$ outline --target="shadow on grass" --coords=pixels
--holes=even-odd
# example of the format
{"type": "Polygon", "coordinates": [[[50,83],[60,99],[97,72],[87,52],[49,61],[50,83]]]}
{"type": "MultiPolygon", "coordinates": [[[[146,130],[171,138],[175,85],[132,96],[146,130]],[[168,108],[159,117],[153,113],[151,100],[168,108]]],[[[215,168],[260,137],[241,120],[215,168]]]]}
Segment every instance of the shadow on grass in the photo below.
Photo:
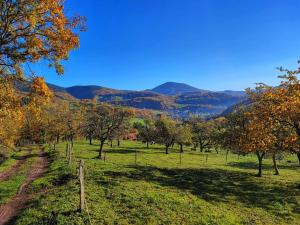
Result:
{"type": "MultiPolygon", "coordinates": [[[[234,167],[242,169],[257,169],[258,167],[258,163],[254,162],[230,162],[226,164],[229,166],[234,167]]],[[[283,165],[279,163],[278,166],[279,170],[282,169],[287,169],[296,170],[300,168],[294,165],[296,164],[284,165],[283,165]]],[[[272,164],[263,164],[263,169],[272,170],[274,169],[272,164]]]]}
{"type": "MultiPolygon", "coordinates": [[[[292,208],[292,212],[300,213],[300,206],[296,198],[300,197],[300,191],[296,185],[286,185],[282,183],[268,183],[264,180],[253,176],[253,174],[249,173],[231,171],[219,169],[174,169],[160,168],[149,166],[133,166],[128,168],[135,169],[127,172],[122,172],[108,171],[103,174],[112,180],[124,179],[137,180],[143,180],[156,183],[157,184],[190,192],[195,195],[209,202],[217,203],[222,202],[228,202],[237,201],[242,203],[249,207],[260,207],[284,218],[289,216],[289,210],[279,210],[287,205],[292,208]]],[[[111,184],[114,185],[115,181],[111,184]]]]}
{"type": "Polygon", "coordinates": [[[25,160],[31,158],[37,157],[40,155],[38,154],[34,153],[36,154],[30,154],[22,156],[15,156],[17,155],[12,156],[13,159],[18,160],[25,160]]]}

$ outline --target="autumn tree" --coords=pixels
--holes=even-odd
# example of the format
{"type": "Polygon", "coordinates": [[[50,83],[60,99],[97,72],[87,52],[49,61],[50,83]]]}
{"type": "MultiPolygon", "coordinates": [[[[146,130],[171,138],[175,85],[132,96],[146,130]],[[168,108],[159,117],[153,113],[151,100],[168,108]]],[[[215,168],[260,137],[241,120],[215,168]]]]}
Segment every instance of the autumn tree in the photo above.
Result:
{"type": "Polygon", "coordinates": [[[43,116],[43,111],[46,106],[50,103],[50,99],[54,96],[51,91],[46,84],[44,78],[40,77],[36,77],[38,78],[34,78],[30,84],[30,90],[27,97],[24,98],[24,124],[21,130],[22,135],[21,139],[31,142],[40,143],[45,141],[46,133],[46,122],[43,116]]]}
{"type": "Polygon", "coordinates": [[[97,106],[95,110],[95,117],[92,118],[95,126],[95,137],[100,141],[100,145],[98,158],[101,159],[102,157],[103,148],[104,144],[117,130],[122,124],[132,116],[132,111],[123,108],[117,107],[113,107],[107,104],[102,104],[98,106],[97,106]]]}
{"type": "Polygon", "coordinates": [[[47,140],[48,142],[52,142],[59,143],[62,138],[63,138],[67,131],[67,125],[66,120],[69,109],[69,105],[67,102],[55,99],[53,99],[52,102],[45,107],[43,116],[45,121],[46,121],[47,131],[47,140]]]}
{"type": "Polygon", "coordinates": [[[57,73],[62,74],[63,72],[61,61],[68,58],[69,51],[79,46],[79,36],[75,33],[77,29],[84,30],[84,20],[81,16],[73,17],[67,17],[64,12],[64,1],[60,0],[28,0],[24,1],[14,0],[0,0],[0,74],[13,75],[22,75],[22,63],[34,63],[42,59],[47,59],[51,66],[55,67],[57,73]]]}
{"type": "Polygon", "coordinates": [[[242,152],[246,154],[251,153],[255,153],[257,157],[258,161],[258,176],[261,177],[262,175],[262,165],[263,159],[266,154],[270,152],[276,141],[276,138],[273,133],[270,125],[265,114],[260,114],[256,107],[259,105],[253,104],[248,106],[242,106],[238,108],[227,117],[226,127],[226,131],[224,137],[224,147],[236,152],[242,152]]]}
{"type": "Polygon", "coordinates": [[[176,142],[180,147],[180,152],[183,152],[183,146],[186,145],[190,145],[192,142],[192,132],[190,126],[187,125],[189,124],[183,123],[178,123],[176,129],[176,142]]]}
{"type": "Polygon", "coordinates": [[[223,136],[222,136],[225,130],[224,124],[226,120],[224,117],[217,117],[219,118],[215,118],[212,122],[214,123],[213,128],[211,132],[210,138],[211,138],[212,145],[218,154],[220,152],[218,151],[222,148],[224,141],[223,136]]]}
{"type": "Polygon", "coordinates": [[[169,149],[176,141],[177,134],[176,129],[176,122],[170,118],[166,117],[168,116],[160,115],[158,119],[156,120],[155,125],[155,138],[157,142],[165,145],[165,148],[166,154],[169,154],[169,149]]]}
{"type": "Polygon", "coordinates": [[[271,116],[274,123],[279,123],[282,128],[280,129],[284,129],[285,138],[281,137],[282,141],[282,145],[283,149],[288,150],[297,154],[300,163],[300,81],[298,78],[300,71],[299,69],[294,71],[287,70],[281,68],[281,71],[285,74],[279,77],[282,79],[280,86],[276,87],[270,87],[264,84],[259,84],[258,88],[263,90],[260,95],[260,102],[265,106],[265,110],[269,112],[271,116]]]}
{"type": "Polygon", "coordinates": [[[272,137],[273,141],[273,145],[269,145],[269,154],[272,154],[273,165],[275,171],[275,175],[279,175],[279,171],[277,165],[276,159],[276,155],[282,152],[293,148],[291,144],[288,140],[293,133],[293,128],[288,126],[282,121],[284,120],[279,119],[279,112],[276,112],[278,101],[274,101],[274,96],[278,90],[278,87],[275,88],[260,84],[256,87],[256,90],[252,91],[248,89],[249,100],[251,101],[252,107],[254,111],[251,113],[256,115],[256,118],[261,118],[261,121],[256,121],[265,124],[265,132],[268,132],[272,137]]]}
{"type": "Polygon", "coordinates": [[[213,129],[213,125],[214,125],[212,121],[207,121],[202,118],[197,116],[198,117],[194,117],[190,118],[189,123],[191,127],[193,135],[193,141],[194,143],[199,144],[200,150],[202,153],[205,149],[209,149],[210,148],[212,144],[211,135],[213,129]]]}
{"type": "Polygon", "coordinates": [[[84,114],[81,128],[80,129],[83,136],[89,140],[89,144],[92,145],[92,142],[95,137],[96,128],[96,124],[94,123],[96,119],[96,103],[94,100],[93,102],[86,104],[84,104],[83,111],[84,109],[84,114]]]}
{"type": "Polygon", "coordinates": [[[23,71],[24,63],[35,63],[41,60],[48,60],[50,66],[54,66],[58,74],[63,74],[63,68],[60,61],[67,59],[69,52],[79,46],[79,38],[75,31],[84,30],[84,18],[79,16],[75,17],[67,17],[64,13],[64,1],[60,0],[28,0],[24,1],[14,0],[0,0],[0,65],[1,89],[0,98],[4,97],[0,102],[0,118],[1,122],[0,129],[0,137],[5,142],[11,144],[22,139],[26,138],[31,140],[40,141],[45,138],[46,132],[49,128],[43,117],[42,113],[49,96],[45,93],[46,85],[42,78],[34,78],[30,85],[29,96],[19,95],[15,88],[15,83],[12,79],[24,82],[23,71]]]}
{"type": "Polygon", "coordinates": [[[121,141],[126,135],[127,134],[129,133],[131,126],[130,122],[129,120],[125,120],[116,130],[113,134],[112,139],[118,140],[117,141],[117,146],[119,147],[121,145],[121,141]]]}
{"type": "Polygon", "coordinates": [[[134,126],[138,131],[138,139],[143,142],[146,143],[147,148],[149,148],[149,143],[150,143],[155,140],[155,125],[153,120],[149,118],[146,119],[142,121],[144,122],[136,122],[134,125],[134,126]]]}
{"type": "Polygon", "coordinates": [[[17,141],[20,137],[20,129],[23,125],[24,118],[21,96],[14,87],[12,80],[6,77],[0,77],[0,145],[10,146],[10,147],[14,146],[17,141]]]}

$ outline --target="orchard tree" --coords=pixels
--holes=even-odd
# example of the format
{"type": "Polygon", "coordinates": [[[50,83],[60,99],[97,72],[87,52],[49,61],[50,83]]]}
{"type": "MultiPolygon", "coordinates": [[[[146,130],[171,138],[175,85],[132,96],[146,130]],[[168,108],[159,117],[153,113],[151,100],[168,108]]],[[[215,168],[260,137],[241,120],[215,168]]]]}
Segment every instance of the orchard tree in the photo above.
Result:
{"type": "Polygon", "coordinates": [[[121,140],[123,140],[125,136],[129,133],[131,126],[130,121],[128,120],[126,120],[117,128],[112,137],[112,139],[116,139],[117,141],[117,146],[119,147],[121,144],[121,140]]]}
{"type": "Polygon", "coordinates": [[[264,115],[258,114],[256,108],[256,104],[253,105],[240,107],[230,114],[227,118],[226,127],[226,131],[224,134],[224,146],[236,152],[251,153],[255,153],[258,159],[258,176],[261,177],[262,175],[262,164],[263,158],[266,154],[270,152],[276,141],[276,138],[273,133],[270,124],[264,115]]]}
{"type": "Polygon", "coordinates": [[[281,68],[281,71],[285,73],[284,75],[279,77],[283,80],[278,87],[270,87],[266,85],[261,84],[257,87],[263,90],[260,96],[260,102],[266,106],[267,105],[267,109],[271,116],[274,121],[279,123],[283,127],[289,132],[285,132],[286,136],[283,141],[283,148],[291,151],[297,154],[300,163],[300,81],[298,78],[300,71],[299,69],[294,71],[286,70],[281,68]]]}
{"type": "Polygon", "coordinates": [[[176,131],[176,142],[180,147],[180,152],[184,153],[183,152],[183,145],[190,145],[192,142],[192,133],[191,128],[187,125],[189,124],[181,123],[179,124],[177,124],[176,131]]]}
{"type": "Polygon", "coordinates": [[[64,101],[60,101],[53,99],[52,101],[44,111],[44,117],[47,122],[47,139],[50,143],[51,142],[59,143],[61,139],[67,131],[67,126],[66,122],[67,114],[69,109],[69,105],[68,103],[64,101]]]}
{"type": "Polygon", "coordinates": [[[166,154],[169,154],[169,149],[176,141],[177,134],[176,129],[176,122],[170,118],[164,115],[160,115],[158,119],[156,120],[155,125],[155,138],[157,141],[157,142],[165,145],[165,148],[166,154]]]}
{"type": "Polygon", "coordinates": [[[222,148],[224,141],[223,136],[222,136],[225,131],[225,127],[224,126],[226,119],[223,117],[219,117],[215,119],[214,118],[213,123],[214,123],[212,131],[210,137],[211,135],[211,139],[212,145],[215,149],[218,155],[220,149],[222,148]]]}
{"type": "Polygon", "coordinates": [[[145,119],[142,123],[140,122],[135,123],[134,126],[138,131],[138,139],[145,143],[146,143],[148,149],[149,147],[149,143],[150,143],[155,140],[155,125],[153,120],[149,118],[147,119],[145,119]]]}
{"type": "Polygon", "coordinates": [[[211,134],[213,130],[213,125],[214,125],[212,121],[207,121],[203,119],[200,117],[192,117],[191,119],[190,117],[189,123],[191,127],[193,135],[193,142],[196,143],[195,145],[199,144],[200,150],[202,153],[205,149],[209,149],[211,146],[212,145],[211,134]]]}
{"type": "Polygon", "coordinates": [[[94,123],[96,119],[96,102],[92,102],[92,103],[84,105],[83,110],[84,110],[83,123],[82,121],[81,131],[82,135],[89,140],[89,144],[92,145],[92,141],[95,137],[96,127],[95,123],[94,123]]]}
{"type": "Polygon", "coordinates": [[[291,135],[293,135],[293,131],[292,127],[288,126],[284,123],[283,123],[281,119],[278,119],[278,114],[275,109],[278,102],[269,97],[274,95],[278,89],[259,84],[255,91],[248,90],[249,98],[253,107],[251,107],[255,110],[251,113],[255,113],[256,117],[261,119],[260,123],[263,123],[268,127],[264,129],[271,134],[274,139],[273,145],[269,145],[269,152],[272,156],[273,164],[275,172],[275,175],[279,175],[279,171],[277,165],[276,159],[276,155],[284,151],[290,151],[290,149],[294,149],[293,143],[288,141],[291,135]]]}
{"type": "Polygon", "coordinates": [[[77,102],[69,102],[69,104],[67,108],[66,107],[65,118],[65,125],[66,129],[64,135],[64,139],[71,142],[72,146],[76,136],[80,134],[80,128],[82,127],[83,121],[83,116],[84,116],[82,111],[81,104],[77,102]]]}
{"type": "Polygon", "coordinates": [[[93,117],[94,122],[95,126],[95,137],[100,141],[100,145],[98,158],[101,159],[102,157],[103,147],[105,142],[114,135],[118,128],[122,126],[126,121],[127,120],[131,118],[133,113],[130,110],[118,107],[113,107],[107,104],[102,104],[98,106],[97,106],[95,110],[95,117],[93,117]]]}

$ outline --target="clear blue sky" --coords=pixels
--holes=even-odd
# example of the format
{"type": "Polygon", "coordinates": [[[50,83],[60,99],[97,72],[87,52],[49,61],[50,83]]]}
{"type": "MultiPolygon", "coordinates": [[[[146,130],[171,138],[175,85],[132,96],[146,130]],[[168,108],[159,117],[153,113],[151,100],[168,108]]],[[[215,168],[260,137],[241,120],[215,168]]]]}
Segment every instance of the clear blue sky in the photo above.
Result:
{"type": "Polygon", "coordinates": [[[295,67],[300,55],[300,0],[294,0],[87,0],[83,1],[73,0],[66,0],[66,9],[68,14],[78,13],[88,18],[88,31],[81,34],[81,44],[80,48],[71,53],[69,61],[65,63],[65,73],[63,77],[59,77],[51,70],[41,63],[32,67],[40,75],[44,75],[48,82],[63,86],[92,84],[121,89],[130,89],[139,90],[151,88],[167,81],[184,82],[203,89],[218,90],[223,90],[227,89],[238,90],[251,86],[256,82],[265,82],[272,85],[278,84],[276,66],[295,67]]]}

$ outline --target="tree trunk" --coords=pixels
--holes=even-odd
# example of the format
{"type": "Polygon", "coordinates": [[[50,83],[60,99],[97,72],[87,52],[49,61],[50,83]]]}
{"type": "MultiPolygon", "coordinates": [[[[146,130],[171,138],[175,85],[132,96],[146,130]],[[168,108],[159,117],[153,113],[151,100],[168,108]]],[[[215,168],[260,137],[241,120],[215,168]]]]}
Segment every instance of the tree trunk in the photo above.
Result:
{"type": "Polygon", "coordinates": [[[60,140],[60,136],[59,133],[56,137],[56,143],[58,144],[60,140]]]}
{"type": "Polygon", "coordinates": [[[117,146],[120,147],[120,139],[118,138],[117,142],[117,146]]]}
{"type": "Polygon", "coordinates": [[[166,146],[165,151],[166,149],[166,154],[170,154],[169,153],[168,149],[169,151],[169,145],[166,144],[165,148],[166,146]]]}
{"type": "Polygon", "coordinates": [[[180,152],[183,153],[183,144],[179,144],[180,146],[180,152]]]}
{"type": "Polygon", "coordinates": [[[148,150],[149,148],[149,141],[146,141],[147,147],[148,150]]]}
{"type": "Polygon", "coordinates": [[[110,142],[110,146],[112,149],[113,145],[113,140],[111,140],[110,142]]]}
{"type": "Polygon", "coordinates": [[[198,150],[197,149],[197,144],[194,144],[194,151],[198,150]]]}
{"type": "Polygon", "coordinates": [[[101,159],[102,159],[103,146],[105,141],[100,141],[100,145],[98,158],[101,159]]]}
{"type": "Polygon", "coordinates": [[[204,149],[201,144],[200,146],[200,152],[202,153],[204,149]]]}
{"type": "Polygon", "coordinates": [[[261,153],[260,155],[259,151],[256,151],[256,153],[258,160],[259,163],[258,168],[258,172],[257,176],[260,177],[262,177],[262,161],[265,154],[266,153],[261,153]]]}
{"type": "Polygon", "coordinates": [[[227,148],[226,155],[226,163],[228,160],[228,156],[229,150],[227,148]]]}
{"type": "Polygon", "coordinates": [[[200,142],[199,141],[200,152],[203,152],[204,148],[202,143],[200,142]]]}
{"type": "Polygon", "coordinates": [[[92,145],[92,137],[90,135],[89,140],[89,144],[92,145]]]}
{"type": "Polygon", "coordinates": [[[298,160],[299,162],[299,167],[300,165],[300,151],[298,152],[297,153],[298,160]]]}
{"type": "Polygon", "coordinates": [[[276,157],[276,153],[273,153],[272,157],[274,169],[275,170],[275,174],[273,175],[279,175],[279,171],[277,166],[276,157]]]}

